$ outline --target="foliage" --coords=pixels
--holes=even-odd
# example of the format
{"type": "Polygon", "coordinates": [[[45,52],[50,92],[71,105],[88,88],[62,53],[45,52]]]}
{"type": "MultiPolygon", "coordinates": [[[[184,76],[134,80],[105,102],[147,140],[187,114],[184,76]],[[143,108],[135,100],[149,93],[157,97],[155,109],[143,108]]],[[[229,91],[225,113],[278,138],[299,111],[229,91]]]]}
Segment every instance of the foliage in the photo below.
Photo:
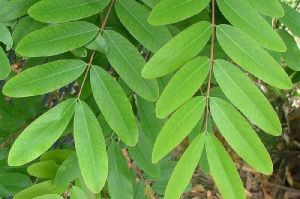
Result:
{"type": "Polygon", "coordinates": [[[77,199],[92,198],[135,199],[163,197],[167,199],[179,198],[190,186],[188,185],[197,165],[213,178],[224,199],[239,199],[246,198],[244,187],[233,160],[226,150],[231,148],[249,165],[257,171],[267,175],[272,174],[273,166],[270,155],[256,132],[258,128],[271,135],[278,136],[282,133],[281,122],[262,88],[279,91],[289,89],[299,80],[300,62],[300,52],[294,37],[300,37],[300,14],[288,4],[274,0],[123,0],[0,0],[0,75],[2,91],[0,98],[0,198],[12,196],[16,199],[56,199],[65,198],[77,199]],[[172,152],[184,140],[190,143],[178,162],[174,163],[172,152]]]}

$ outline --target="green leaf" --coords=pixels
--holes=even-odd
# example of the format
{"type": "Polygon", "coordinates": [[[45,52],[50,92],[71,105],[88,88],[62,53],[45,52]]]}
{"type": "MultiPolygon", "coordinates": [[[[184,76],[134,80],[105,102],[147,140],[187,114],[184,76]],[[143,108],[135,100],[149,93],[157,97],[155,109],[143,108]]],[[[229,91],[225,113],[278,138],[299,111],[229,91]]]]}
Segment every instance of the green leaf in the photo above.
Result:
{"type": "Polygon", "coordinates": [[[67,126],[73,115],[74,111],[75,103],[75,99],[70,99],[63,102],[42,115],[26,128],[22,133],[16,140],[10,150],[8,158],[8,162],[10,166],[20,166],[31,161],[35,159],[48,150],[55,141],[60,137],[67,126]]]}
{"type": "Polygon", "coordinates": [[[57,165],[55,161],[52,160],[48,161],[38,162],[31,165],[27,168],[27,172],[32,176],[39,178],[46,178],[51,179],[55,177],[57,170],[59,166],[57,165]]]}
{"type": "Polygon", "coordinates": [[[133,191],[132,180],[129,171],[127,162],[124,157],[118,145],[114,141],[112,142],[111,142],[108,148],[109,165],[108,182],[108,188],[110,195],[112,199],[118,199],[122,198],[127,199],[132,199],[133,197],[133,191]]]}
{"type": "Polygon", "coordinates": [[[205,135],[206,134],[200,134],[194,139],[181,157],[174,170],[168,183],[165,193],[164,198],[167,199],[175,199],[180,198],[180,196],[187,186],[193,174],[198,163],[204,147],[205,135]]]}
{"type": "Polygon", "coordinates": [[[0,7],[0,20],[1,22],[6,21],[11,21],[16,19],[26,14],[29,7],[31,3],[29,2],[32,0],[11,0],[9,1],[2,6],[4,7],[0,7]]]}
{"type": "Polygon", "coordinates": [[[13,42],[12,37],[9,30],[6,26],[0,24],[0,42],[1,42],[6,45],[6,49],[8,50],[11,49],[12,45],[13,47],[13,42]]]}
{"type": "Polygon", "coordinates": [[[95,50],[103,53],[106,54],[108,53],[108,48],[107,43],[105,39],[102,34],[98,34],[96,38],[90,43],[85,47],[92,50],[95,50]]]}
{"type": "Polygon", "coordinates": [[[287,51],[281,54],[284,60],[288,67],[296,71],[300,71],[300,50],[293,36],[290,35],[290,34],[283,30],[280,30],[279,33],[280,35],[284,41],[287,47],[287,51]]]}
{"type": "Polygon", "coordinates": [[[214,74],[219,85],[222,90],[226,96],[247,118],[256,125],[266,132],[272,135],[280,135],[282,130],[281,128],[281,124],[276,113],[273,109],[270,103],[262,93],[250,79],[240,70],[232,64],[223,60],[217,60],[214,65],[214,74]]]}
{"type": "Polygon", "coordinates": [[[109,50],[107,57],[112,66],[128,86],[135,92],[142,97],[150,101],[156,101],[158,97],[159,93],[159,89],[156,80],[149,80],[145,79],[141,76],[141,72],[143,67],[146,63],[146,62],[142,56],[134,46],[124,37],[120,34],[114,31],[105,31],[104,36],[108,42],[109,50]]]}
{"type": "Polygon", "coordinates": [[[199,88],[200,88],[207,76],[209,71],[209,59],[205,57],[197,57],[187,63],[174,75],[165,88],[156,104],[156,111],[157,117],[162,118],[166,117],[194,95],[199,88]]]}
{"type": "Polygon", "coordinates": [[[140,168],[144,170],[144,172],[154,178],[158,178],[160,175],[160,168],[159,164],[153,164],[151,161],[152,149],[152,145],[151,143],[141,128],[139,128],[139,139],[137,145],[134,147],[129,147],[129,152],[130,156],[139,167],[140,168]]]}
{"type": "Polygon", "coordinates": [[[16,25],[12,34],[13,42],[13,47],[16,48],[16,47],[23,38],[28,34],[34,31],[42,28],[46,26],[46,24],[39,22],[35,21],[35,20],[28,16],[21,18],[16,25]]]}
{"type": "Polygon", "coordinates": [[[144,67],[142,73],[143,77],[148,78],[153,78],[160,77],[175,71],[187,62],[193,58],[201,51],[208,41],[211,35],[212,30],[210,22],[200,22],[191,26],[183,31],[177,35],[161,48],[147,63],[144,67]]]}
{"type": "Polygon", "coordinates": [[[246,195],[244,190],[243,185],[235,166],[231,158],[225,149],[217,138],[209,132],[206,137],[205,143],[205,147],[207,154],[211,174],[218,188],[224,199],[246,199],[246,195]]]}
{"type": "Polygon", "coordinates": [[[71,21],[74,21],[94,15],[106,7],[110,0],[66,0],[62,1],[58,0],[42,0],[35,4],[28,10],[28,14],[33,18],[38,21],[46,23],[59,23],[71,21]]]}
{"type": "Polygon", "coordinates": [[[71,182],[78,178],[81,174],[77,157],[76,153],[74,152],[61,164],[57,171],[56,175],[54,179],[54,184],[58,186],[62,186],[66,185],[71,182]]]}
{"type": "Polygon", "coordinates": [[[103,136],[101,128],[94,113],[86,103],[82,101],[78,101],[76,105],[75,111],[74,122],[74,134],[75,146],[79,164],[80,169],[85,183],[89,189],[95,193],[99,193],[103,187],[105,183],[107,177],[108,169],[108,158],[107,158],[105,141],[103,136]]]}
{"type": "Polygon", "coordinates": [[[44,153],[43,154],[40,158],[40,161],[45,161],[54,160],[57,164],[61,164],[75,151],[68,149],[53,149],[55,150],[51,150],[44,153]]]}
{"type": "Polygon", "coordinates": [[[225,101],[221,99],[217,98],[210,98],[210,108],[213,119],[221,133],[226,140],[233,149],[251,166],[258,171],[267,175],[272,174],[273,168],[272,161],[268,152],[258,136],[251,126],[247,121],[232,105],[225,101]]]}
{"type": "Polygon", "coordinates": [[[186,19],[197,14],[203,10],[207,6],[210,1],[208,0],[184,0],[186,1],[178,0],[161,0],[158,4],[157,3],[151,12],[151,13],[148,20],[150,24],[157,25],[164,25],[178,22],[186,19]]]}
{"type": "Polygon", "coordinates": [[[164,123],[164,121],[157,118],[155,112],[155,104],[151,102],[149,102],[139,97],[137,99],[137,108],[140,124],[143,131],[147,136],[153,147],[158,134],[164,123]]]}
{"type": "Polygon", "coordinates": [[[282,3],[282,5],[285,11],[285,15],[281,18],[280,17],[280,22],[281,22],[288,27],[291,32],[295,35],[299,37],[300,37],[300,13],[285,3],[282,3]]]}
{"type": "Polygon", "coordinates": [[[160,49],[163,45],[169,41],[172,37],[170,33],[166,27],[155,27],[150,25],[147,21],[150,11],[143,6],[137,2],[133,0],[118,0],[116,3],[116,10],[118,17],[122,23],[127,29],[131,34],[133,36],[144,46],[153,52],[155,52],[160,49]]]}
{"type": "Polygon", "coordinates": [[[283,89],[290,89],[292,85],[291,80],[280,65],[274,60],[272,56],[267,53],[260,45],[240,30],[231,26],[227,25],[221,25],[217,27],[217,37],[218,41],[223,49],[235,62],[255,76],[269,84],[277,87],[283,89]],[[269,72],[272,71],[272,73],[269,72]]]}
{"type": "Polygon", "coordinates": [[[83,46],[89,42],[97,35],[98,31],[98,27],[93,24],[87,22],[79,21],[74,22],[70,22],[48,26],[39,30],[30,33],[21,40],[16,49],[17,53],[25,57],[34,57],[51,56],[60,54],[83,46]]]}
{"type": "Polygon", "coordinates": [[[9,76],[11,69],[11,68],[8,58],[6,54],[0,46],[0,80],[4,80],[5,79],[9,76]]]}
{"type": "Polygon", "coordinates": [[[67,188],[67,186],[61,187],[57,187],[50,181],[45,181],[38,184],[34,184],[34,185],[25,189],[18,193],[14,196],[14,199],[31,199],[35,197],[41,196],[47,194],[62,194],[67,188]]]}
{"type": "Polygon", "coordinates": [[[254,39],[261,45],[266,48],[271,50],[283,52],[286,50],[284,43],[279,36],[262,16],[258,14],[256,10],[249,5],[245,0],[217,0],[218,6],[221,12],[232,25],[238,27],[254,39]]]}
{"type": "Polygon", "coordinates": [[[73,186],[71,190],[71,195],[70,199],[88,199],[86,194],[85,193],[82,189],[76,186],[73,186]]]}
{"type": "Polygon", "coordinates": [[[8,96],[13,97],[25,97],[45,94],[53,91],[67,85],[78,78],[84,71],[87,64],[80,60],[65,59],[67,60],[60,60],[30,68],[22,72],[8,81],[5,85],[3,89],[3,93],[8,96]]]}
{"type": "Polygon", "coordinates": [[[174,113],[169,119],[163,127],[160,132],[157,138],[153,148],[152,158],[152,162],[155,163],[157,162],[170,152],[173,149],[188,135],[200,120],[204,111],[205,105],[205,98],[201,96],[193,98],[187,102],[174,113]]]}
{"type": "Polygon", "coordinates": [[[32,199],[63,199],[63,197],[59,195],[55,194],[45,194],[47,195],[37,196],[39,197],[35,197],[32,199]]]}
{"type": "Polygon", "coordinates": [[[94,97],[98,106],[107,122],[120,138],[124,143],[130,146],[134,146],[137,142],[138,138],[138,131],[131,105],[128,99],[124,93],[122,89],[115,79],[108,73],[103,69],[98,66],[93,66],[91,70],[90,77],[91,85],[93,92],[94,97]]]}
{"type": "Polygon", "coordinates": [[[265,15],[273,17],[281,17],[285,15],[284,10],[281,4],[278,0],[266,0],[262,1],[258,0],[247,0],[248,3],[255,9],[259,12],[265,15]]]}
{"type": "Polygon", "coordinates": [[[0,177],[0,196],[7,197],[15,195],[18,192],[30,186],[31,186],[32,183],[28,177],[22,174],[16,173],[8,173],[6,174],[1,174],[0,177]]]}

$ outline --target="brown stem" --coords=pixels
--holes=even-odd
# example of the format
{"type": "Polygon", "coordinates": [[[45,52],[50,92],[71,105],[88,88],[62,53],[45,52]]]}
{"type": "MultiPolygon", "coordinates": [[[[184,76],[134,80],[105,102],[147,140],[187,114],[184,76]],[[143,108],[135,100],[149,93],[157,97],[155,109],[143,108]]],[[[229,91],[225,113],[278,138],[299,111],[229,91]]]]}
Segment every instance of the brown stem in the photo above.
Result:
{"type": "Polygon", "coordinates": [[[212,0],[212,36],[211,40],[210,57],[210,66],[209,77],[207,90],[206,103],[206,107],[205,124],[205,131],[209,130],[208,129],[208,121],[210,113],[209,108],[210,93],[211,89],[211,84],[213,71],[214,57],[214,53],[215,35],[215,0],[212,0]]]}
{"type": "MultiPolygon", "coordinates": [[[[93,51],[88,64],[87,63],[87,67],[84,77],[81,87],[80,86],[79,92],[77,98],[79,99],[82,93],[83,88],[85,84],[88,74],[92,65],[93,60],[95,56],[96,51],[93,51]]],[[[102,33],[105,27],[112,9],[113,5],[115,1],[116,0],[111,0],[110,5],[107,12],[105,17],[102,23],[100,29],[99,27],[99,32],[102,33]]]]}

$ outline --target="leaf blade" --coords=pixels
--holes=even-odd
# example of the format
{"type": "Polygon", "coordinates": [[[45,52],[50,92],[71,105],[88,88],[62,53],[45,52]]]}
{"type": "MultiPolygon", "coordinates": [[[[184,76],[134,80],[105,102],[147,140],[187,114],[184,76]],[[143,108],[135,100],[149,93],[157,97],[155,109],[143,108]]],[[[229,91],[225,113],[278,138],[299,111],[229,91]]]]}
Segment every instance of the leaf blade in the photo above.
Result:
{"type": "Polygon", "coordinates": [[[74,111],[75,99],[70,99],[63,102],[47,112],[42,115],[25,129],[21,135],[17,138],[9,152],[8,161],[9,165],[14,166],[20,166],[35,159],[51,147],[51,146],[61,135],[67,126],[73,115],[74,111]]]}
{"type": "Polygon", "coordinates": [[[106,152],[106,147],[104,137],[100,126],[94,113],[86,103],[82,101],[78,101],[76,105],[75,111],[74,122],[74,134],[75,146],[78,159],[79,166],[85,183],[89,189],[95,193],[99,193],[103,187],[105,183],[107,177],[108,171],[108,160],[106,152]],[[100,173],[97,171],[101,171],[100,173]]]}
{"type": "Polygon", "coordinates": [[[223,60],[216,60],[214,67],[214,74],[219,85],[222,90],[228,99],[253,123],[266,132],[273,135],[280,135],[282,130],[281,128],[281,124],[276,113],[273,109],[270,103],[252,81],[240,70],[235,66],[230,63],[223,60]]]}
{"type": "Polygon", "coordinates": [[[26,97],[45,94],[53,91],[67,85],[78,78],[84,71],[86,67],[86,63],[80,60],[75,60],[67,59],[65,60],[60,60],[37,66],[26,70],[22,72],[8,81],[5,85],[3,89],[3,93],[8,96],[13,97],[26,97]]]}
{"type": "Polygon", "coordinates": [[[188,61],[193,58],[201,51],[204,46],[208,41],[211,35],[211,24],[208,22],[200,22],[191,26],[180,33],[172,39],[166,44],[147,62],[142,71],[142,76],[146,78],[154,78],[163,76],[172,72],[179,68],[188,61]]]}
{"type": "Polygon", "coordinates": [[[87,22],[79,21],[74,22],[70,22],[48,26],[30,33],[21,40],[16,48],[16,52],[21,55],[25,57],[36,57],[51,56],[60,54],[83,46],[89,42],[97,35],[98,31],[98,27],[93,24],[87,22]]]}

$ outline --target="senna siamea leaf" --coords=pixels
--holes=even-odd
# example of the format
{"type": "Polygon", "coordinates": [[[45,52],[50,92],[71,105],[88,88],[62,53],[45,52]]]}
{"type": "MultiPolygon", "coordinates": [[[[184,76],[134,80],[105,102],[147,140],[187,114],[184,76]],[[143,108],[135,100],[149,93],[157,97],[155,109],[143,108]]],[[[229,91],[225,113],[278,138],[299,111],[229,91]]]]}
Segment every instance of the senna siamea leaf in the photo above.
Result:
{"type": "Polygon", "coordinates": [[[231,158],[225,149],[220,142],[212,133],[207,133],[205,141],[205,147],[209,164],[210,171],[213,178],[218,188],[224,199],[246,199],[246,195],[244,190],[243,185],[236,168],[231,158]]]}
{"type": "Polygon", "coordinates": [[[108,46],[106,41],[102,34],[98,34],[96,38],[85,47],[92,50],[95,50],[103,53],[106,54],[108,53],[108,46]]]}
{"type": "Polygon", "coordinates": [[[222,13],[232,25],[238,27],[255,40],[262,46],[265,48],[276,51],[283,52],[286,50],[285,44],[279,36],[262,16],[258,14],[256,10],[245,0],[217,0],[218,5],[222,13]]]}
{"type": "Polygon", "coordinates": [[[174,113],[165,124],[161,130],[157,138],[153,148],[152,158],[152,162],[155,163],[157,162],[170,152],[173,149],[188,135],[200,120],[204,111],[205,105],[205,98],[201,96],[198,96],[191,99],[187,102],[174,113]]]}
{"type": "Polygon", "coordinates": [[[154,52],[158,51],[160,48],[172,38],[172,36],[166,27],[163,26],[159,27],[155,27],[151,25],[146,21],[150,13],[150,11],[146,8],[134,0],[118,0],[116,3],[116,12],[119,18],[122,23],[131,34],[144,46],[151,51],[154,52]]]}
{"type": "Polygon", "coordinates": [[[55,176],[59,166],[57,165],[55,161],[51,160],[49,161],[44,161],[35,163],[31,165],[27,168],[27,172],[32,176],[39,178],[44,178],[53,179],[55,176]]]}
{"type": "Polygon", "coordinates": [[[96,117],[93,112],[90,108],[85,102],[78,100],[76,106],[75,110],[74,123],[74,136],[75,146],[79,164],[80,169],[85,183],[90,190],[95,193],[99,193],[103,187],[105,183],[107,177],[108,171],[108,160],[106,152],[106,146],[103,134],[100,126],[96,117]]]}
{"type": "Polygon", "coordinates": [[[5,79],[9,76],[11,69],[11,68],[8,58],[6,54],[0,46],[0,80],[4,80],[5,79]]]}
{"type": "Polygon", "coordinates": [[[35,199],[63,199],[63,197],[59,195],[55,194],[47,194],[40,196],[32,198],[35,199]]]}
{"type": "Polygon", "coordinates": [[[125,159],[121,151],[121,150],[116,142],[112,141],[109,146],[108,149],[109,164],[108,183],[108,188],[110,195],[112,199],[117,199],[121,198],[128,199],[132,199],[133,197],[133,188],[132,181],[128,167],[127,161],[125,159]]]}
{"type": "Polygon", "coordinates": [[[130,146],[134,146],[137,142],[138,138],[138,131],[131,105],[127,97],[124,93],[122,89],[115,79],[107,72],[103,69],[98,66],[92,66],[90,76],[91,85],[94,97],[98,106],[107,122],[124,143],[130,146]]]}
{"type": "Polygon", "coordinates": [[[222,135],[233,149],[251,166],[258,171],[267,175],[272,174],[273,168],[272,161],[268,152],[258,136],[251,126],[243,116],[230,104],[222,99],[212,97],[214,98],[210,98],[210,108],[213,119],[216,124],[222,135]]]}
{"type": "Polygon", "coordinates": [[[272,107],[270,103],[262,93],[256,86],[242,71],[232,64],[226,61],[222,60],[216,60],[214,66],[214,74],[217,81],[224,94],[250,121],[266,132],[270,134],[275,136],[280,135],[282,131],[280,122],[276,113],[272,107]]]}
{"type": "Polygon", "coordinates": [[[42,115],[26,128],[22,133],[16,140],[11,148],[9,153],[8,160],[9,165],[14,166],[20,166],[29,162],[35,159],[48,150],[55,141],[61,136],[63,132],[66,128],[74,113],[75,101],[74,99],[70,99],[61,103],[55,107],[48,111],[42,115]]]}
{"type": "Polygon", "coordinates": [[[96,14],[106,7],[110,0],[66,0],[62,1],[58,0],[42,0],[35,4],[28,10],[28,14],[33,18],[38,21],[46,23],[59,23],[78,20],[96,14]]]}
{"type": "Polygon", "coordinates": [[[140,127],[139,128],[139,137],[138,142],[135,147],[129,147],[129,152],[130,156],[139,167],[140,168],[144,170],[144,172],[154,178],[158,178],[160,175],[160,165],[158,164],[153,164],[151,161],[152,149],[152,145],[148,138],[140,127]]]}
{"type": "Polygon", "coordinates": [[[87,195],[85,193],[80,187],[74,186],[73,186],[71,190],[71,194],[70,199],[88,199],[87,195]]]}
{"type": "Polygon", "coordinates": [[[275,61],[273,57],[266,52],[262,47],[250,37],[240,30],[231,26],[227,25],[221,25],[217,27],[217,37],[218,41],[223,49],[229,56],[231,58],[242,67],[249,72],[260,79],[273,86],[283,89],[290,89],[292,85],[291,80],[285,72],[283,68],[275,61]],[[269,72],[272,71],[272,73],[269,72]]]}
{"type": "Polygon", "coordinates": [[[160,77],[175,71],[187,62],[193,58],[201,51],[208,41],[211,35],[212,29],[210,22],[199,22],[194,24],[183,31],[177,35],[161,48],[147,63],[142,71],[143,77],[148,78],[153,78],[160,77]]]}
{"type": "Polygon", "coordinates": [[[174,75],[165,88],[156,104],[156,113],[157,117],[162,118],[166,117],[180,106],[185,102],[191,98],[201,86],[207,77],[209,70],[209,59],[205,57],[197,57],[187,63],[174,75]]]}
{"type": "Polygon", "coordinates": [[[285,11],[285,15],[281,18],[279,19],[280,21],[281,22],[288,27],[289,30],[295,35],[299,37],[300,37],[300,13],[285,3],[282,3],[282,5],[285,11]]]}
{"type": "Polygon", "coordinates": [[[61,164],[75,151],[68,149],[53,149],[55,150],[50,150],[42,154],[40,158],[38,159],[41,161],[45,161],[54,160],[57,164],[61,164]]]}
{"type": "Polygon", "coordinates": [[[11,48],[13,45],[13,40],[9,30],[7,27],[1,24],[0,25],[0,42],[6,45],[6,50],[12,49],[11,48]]]}
{"type": "Polygon", "coordinates": [[[135,92],[139,95],[147,100],[152,101],[156,101],[159,94],[159,90],[158,85],[156,80],[149,80],[142,77],[141,74],[142,69],[146,62],[142,56],[135,47],[135,46],[130,43],[127,39],[120,34],[114,31],[109,30],[104,32],[104,37],[105,37],[109,47],[109,51],[107,57],[112,66],[128,86],[135,92]]]}
{"type": "Polygon", "coordinates": [[[281,55],[288,67],[296,71],[300,71],[300,50],[293,36],[290,35],[290,34],[283,30],[280,30],[279,33],[282,38],[284,41],[287,47],[287,51],[283,53],[281,53],[281,55]]]}
{"type": "Polygon", "coordinates": [[[60,54],[65,52],[70,51],[85,45],[93,39],[97,35],[98,31],[98,27],[93,24],[87,22],[79,21],[74,22],[70,22],[48,26],[30,33],[21,40],[16,48],[16,52],[24,57],[34,57],[51,56],[60,54]]]}
{"type": "Polygon", "coordinates": [[[58,186],[62,186],[66,185],[71,182],[78,178],[81,174],[77,157],[76,153],[74,152],[61,164],[56,173],[54,180],[54,184],[58,186]]]}
{"type": "Polygon", "coordinates": [[[165,193],[164,198],[167,199],[178,199],[181,197],[180,196],[187,186],[193,174],[198,163],[204,147],[205,135],[205,134],[201,133],[203,134],[198,135],[191,143],[184,153],[181,157],[174,170],[168,183],[165,193]]]}
{"type": "Polygon", "coordinates": [[[46,24],[36,21],[30,17],[29,16],[25,16],[18,20],[18,23],[16,24],[12,34],[13,44],[13,46],[14,50],[16,47],[23,38],[28,34],[32,32],[42,28],[46,26],[46,24]]]}
{"type": "Polygon", "coordinates": [[[156,4],[151,13],[148,20],[150,24],[157,25],[164,25],[178,22],[188,18],[197,14],[203,10],[208,4],[211,1],[207,0],[183,0],[185,1],[179,0],[161,0],[160,2],[156,4]]]}
{"type": "Polygon", "coordinates": [[[67,188],[67,186],[58,187],[53,184],[52,181],[45,181],[40,183],[39,183],[29,187],[21,191],[14,196],[14,199],[18,199],[33,198],[47,194],[62,194],[67,188]]]}
{"type": "Polygon", "coordinates": [[[137,102],[136,100],[138,114],[140,123],[142,130],[148,138],[151,143],[152,147],[154,144],[158,134],[164,123],[164,120],[159,119],[156,117],[155,110],[155,104],[151,102],[145,100],[140,97],[137,97],[137,102]]]}
{"type": "Polygon", "coordinates": [[[284,16],[285,13],[283,8],[281,5],[280,1],[276,0],[266,0],[262,1],[258,0],[247,0],[248,3],[255,9],[259,12],[265,15],[272,17],[280,17],[284,16]]]}
{"type": "Polygon", "coordinates": [[[27,12],[27,10],[34,1],[30,0],[9,0],[11,1],[7,1],[1,8],[0,6],[0,22],[12,21],[26,14],[27,12]]]}
{"type": "Polygon", "coordinates": [[[18,192],[32,185],[32,183],[30,179],[26,175],[18,173],[5,173],[0,175],[0,196],[5,197],[13,196],[14,195],[18,192]]]}
{"type": "Polygon", "coordinates": [[[3,93],[8,96],[13,97],[25,97],[45,94],[53,91],[67,85],[78,78],[84,71],[86,67],[86,63],[80,60],[68,59],[60,60],[37,66],[28,69],[22,72],[11,79],[6,83],[3,89],[3,93]]]}

